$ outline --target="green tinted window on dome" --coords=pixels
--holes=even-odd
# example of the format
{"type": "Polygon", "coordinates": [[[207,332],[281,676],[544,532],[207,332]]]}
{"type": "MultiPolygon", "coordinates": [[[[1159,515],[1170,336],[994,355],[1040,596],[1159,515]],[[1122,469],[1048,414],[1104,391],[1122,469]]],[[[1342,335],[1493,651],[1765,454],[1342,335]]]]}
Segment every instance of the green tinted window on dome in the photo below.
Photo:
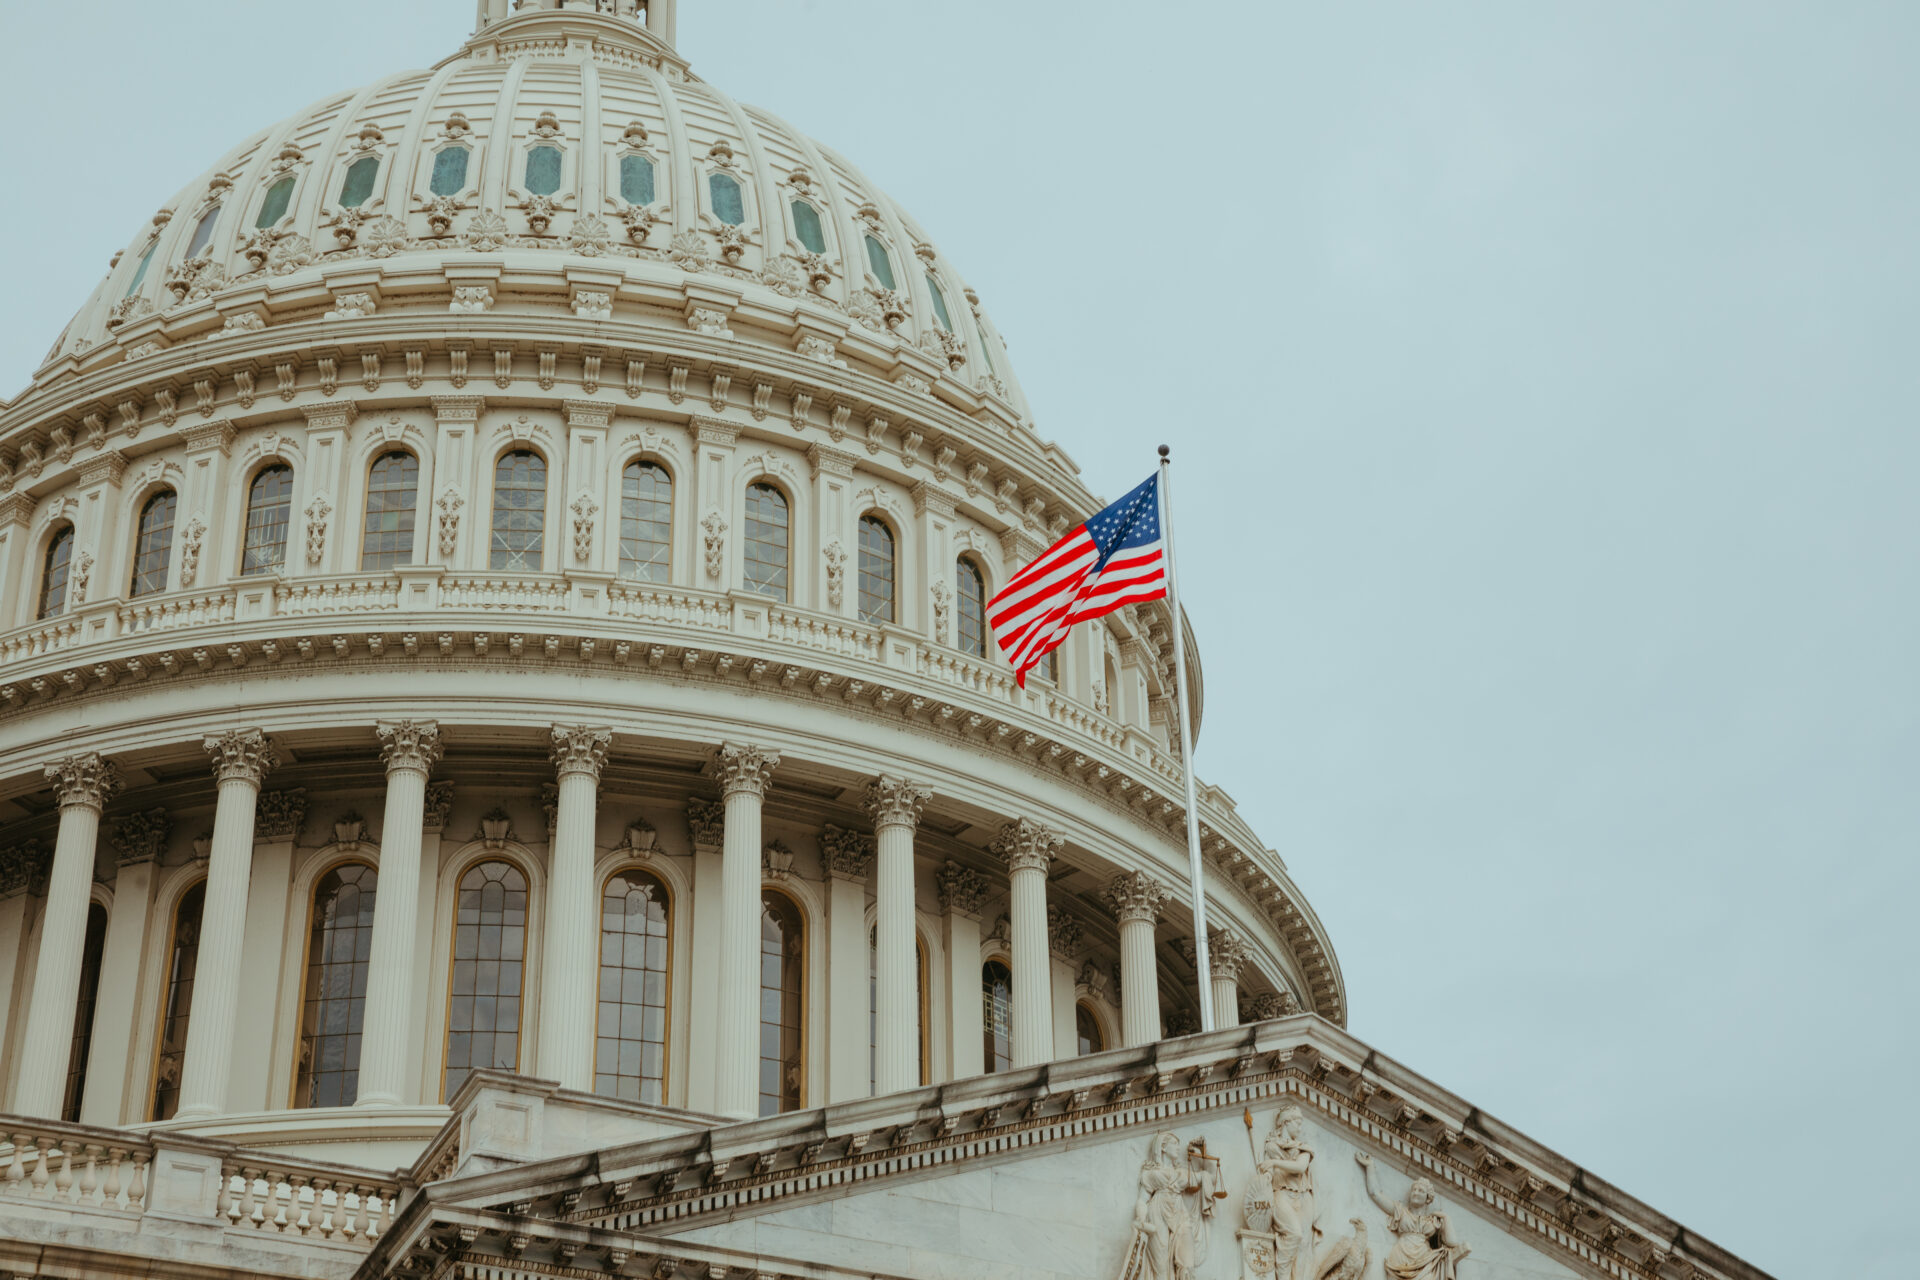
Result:
{"type": "Polygon", "coordinates": [[[797,237],[805,248],[811,253],[825,253],[825,245],[822,226],[818,213],[810,203],[797,199],[792,202],[791,208],[797,237]]]}
{"type": "Polygon", "coordinates": [[[744,209],[739,183],[727,174],[715,173],[710,175],[709,184],[714,216],[724,223],[731,225],[741,225],[744,221],[744,209]]]}
{"type": "Polygon", "coordinates": [[[562,155],[556,147],[539,146],[529,149],[525,172],[525,185],[528,192],[534,195],[551,195],[559,189],[561,181],[562,155]]]}
{"type": "Polygon", "coordinates": [[[654,168],[652,161],[646,155],[630,154],[621,157],[620,168],[620,197],[630,205],[646,205],[652,203],[655,197],[654,168]]]}
{"type": "Polygon", "coordinates": [[[469,152],[467,148],[458,146],[449,146],[436,153],[429,185],[430,193],[436,196],[456,194],[464,187],[468,168],[469,152]]]}
{"type": "Polygon", "coordinates": [[[943,292],[933,274],[929,272],[926,278],[929,289],[933,307],[941,327],[950,332],[953,328],[943,292]]]}
{"type": "Polygon", "coordinates": [[[359,207],[370,197],[379,165],[378,157],[367,156],[357,160],[348,167],[339,195],[338,202],[341,207],[359,207]]]}
{"type": "Polygon", "coordinates": [[[866,248],[872,272],[884,289],[893,290],[896,286],[889,256],[886,249],[875,237],[868,235],[865,240],[866,248]]]}
{"type": "Polygon", "coordinates": [[[210,242],[220,209],[219,204],[204,212],[191,236],[185,257],[190,260],[199,257],[210,242]]]}
{"type": "Polygon", "coordinates": [[[980,341],[979,344],[980,352],[988,373],[998,375],[991,357],[989,349],[991,341],[983,325],[978,327],[980,341]]]}
{"type": "Polygon", "coordinates": [[[156,238],[155,243],[149,246],[140,259],[133,277],[124,296],[132,296],[140,288],[158,243],[156,238]]]}
{"type": "Polygon", "coordinates": [[[295,180],[292,176],[286,176],[275,182],[268,190],[256,220],[256,228],[262,229],[270,227],[286,214],[294,188],[295,180]]]}

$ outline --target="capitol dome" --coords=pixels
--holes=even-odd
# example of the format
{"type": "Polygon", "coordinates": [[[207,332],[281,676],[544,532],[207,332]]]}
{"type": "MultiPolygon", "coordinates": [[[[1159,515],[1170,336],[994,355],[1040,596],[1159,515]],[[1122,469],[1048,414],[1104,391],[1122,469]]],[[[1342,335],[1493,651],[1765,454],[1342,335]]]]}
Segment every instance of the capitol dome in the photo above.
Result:
{"type": "Polygon", "coordinates": [[[983,603],[1011,572],[1102,504],[1035,426],[996,331],[955,263],[847,158],[700,80],[673,46],[673,3],[480,3],[476,33],[446,62],[332,96],[223,154],[143,224],[0,426],[0,955],[5,1082],[17,1114],[388,1164],[420,1156],[472,1072],[510,1072],[647,1109],[644,1127],[793,1111],[1154,1042],[1198,1027],[1202,999],[1224,1024],[1303,1011],[1343,1024],[1344,994],[1328,937],[1284,867],[1216,788],[1199,788],[1215,959],[1210,991],[1195,990],[1169,612],[1156,602],[1086,625],[1021,689],[989,638],[983,603]]]}

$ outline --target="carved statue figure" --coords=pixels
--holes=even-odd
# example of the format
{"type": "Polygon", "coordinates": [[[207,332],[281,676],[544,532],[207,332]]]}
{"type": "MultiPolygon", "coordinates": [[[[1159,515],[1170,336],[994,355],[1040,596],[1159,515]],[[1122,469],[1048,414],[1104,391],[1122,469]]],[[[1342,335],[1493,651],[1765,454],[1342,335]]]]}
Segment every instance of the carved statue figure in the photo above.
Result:
{"type": "Polygon", "coordinates": [[[1414,1178],[1404,1201],[1394,1201],[1382,1195],[1375,1184],[1371,1156],[1356,1152],[1356,1160],[1362,1167],[1367,1195],[1388,1218],[1388,1228],[1395,1240],[1383,1264],[1390,1280],[1456,1280],[1458,1264],[1470,1253],[1470,1247],[1455,1237],[1447,1212],[1434,1209],[1435,1197],[1431,1184],[1424,1178],[1414,1178]]]}
{"type": "Polygon", "coordinates": [[[1219,1163],[1207,1154],[1203,1140],[1184,1145],[1171,1131],[1155,1135],[1139,1176],[1139,1189],[1133,1214],[1133,1236],[1121,1273],[1121,1280],[1194,1280],[1207,1258],[1215,1200],[1226,1195],[1219,1188],[1219,1163]]]}
{"type": "Polygon", "coordinates": [[[1303,1139],[1304,1119],[1299,1107],[1288,1105],[1277,1112],[1272,1133],[1264,1141],[1257,1171],[1267,1180],[1270,1229],[1278,1239],[1277,1251],[1278,1275],[1284,1280],[1313,1280],[1314,1241],[1318,1234],[1312,1168],[1313,1152],[1303,1139]]]}

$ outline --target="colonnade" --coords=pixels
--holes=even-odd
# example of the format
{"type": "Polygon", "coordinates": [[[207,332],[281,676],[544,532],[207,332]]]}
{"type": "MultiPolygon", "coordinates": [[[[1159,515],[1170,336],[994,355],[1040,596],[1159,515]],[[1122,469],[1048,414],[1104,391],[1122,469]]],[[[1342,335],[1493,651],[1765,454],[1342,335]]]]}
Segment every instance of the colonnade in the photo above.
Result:
{"type": "MultiPolygon", "coordinates": [[[[549,742],[558,788],[550,842],[537,1059],[537,1073],[581,1092],[593,1089],[600,894],[594,871],[598,784],[613,732],[607,727],[555,725],[549,742]]],[[[226,1114],[242,979],[256,802],[278,755],[265,732],[247,727],[204,739],[218,786],[190,1023],[181,1074],[179,1119],[226,1114]]],[[[439,728],[431,721],[398,720],[375,725],[387,779],[378,895],[375,899],[356,1103],[362,1109],[402,1105],[416,1026],[409,1000],[421,939],[417,925],[423,821],[430,773],[444,753],[439,728]]],[[[736,1119],[757,1115],[761,986],[762,807],[781,757],[763,746],[725,742],[705,769],[722,793],[716,981],[712,988],[713,1110],[736,1119]]],[[[81,980],[85,926],[101,814],[121,783],[118,767],[96,753],[79,753],[45,766],[59,805],[59,822],[14,1094],[16,1112],[58,1117],[81,980]]],[[[832,892],[860,894],[858,879],[870,864],[874,885],[875,1087],[880,1094],[916,1087],[921,1079],[914,885],[915,838],[931,788],[903,776],[881,775],[866,790],[875,837],[828,827],[821,852],[832,892]]],[[[1027,818],[1005,823],[990,848],[1006,865],[1010,887],[1009,936],[1013,982],[1011,1048],[1014,1067],[1043,1063],[1074,1048],[1056,1044],[1047,875],[1063,837],[1027,818]]],[[[1169,892],[1146,874],[1116,876],[1104,893],[1120,925],[1122,1041],[1130,1046],[1158,1040],[1162,1033],[1153,931],[1169,892]]],[[[941,905],[973,936],[949,938],[955,992],[978,983],[978,914],[987,886],[980,874],[950,861],[938,877],[941,905]]],[[[1247,949],[1229,934],[1216,933],[1213,1000],[1220,1025],[1237,1023],[1236,980],[1247,949]]],[[[862,1035],[865,1027],[830,1027],[830,1036],[862,1035]]]]}

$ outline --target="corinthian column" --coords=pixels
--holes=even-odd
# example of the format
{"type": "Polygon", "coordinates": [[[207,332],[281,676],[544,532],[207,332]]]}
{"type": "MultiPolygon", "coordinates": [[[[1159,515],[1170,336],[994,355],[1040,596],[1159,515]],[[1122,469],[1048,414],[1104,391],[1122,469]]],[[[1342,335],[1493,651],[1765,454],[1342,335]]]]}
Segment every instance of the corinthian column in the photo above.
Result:
{"type": "Polygon", "coordinates": [[[1238,979],[1251,958],[1243,938],[1231,931],[1210,929],[1208,933],[1214,1024],[1216,1029],[1239,1026],[1238,993],[1238,979]]]}
{"type": "Polygon", "coordinates": [[[182,1076],[179,1118],[209,1118],[226,1110],[232,1064],[257,800],[263,777],[277,762],[269,739],[258,729],[243,729],[204,739],[204,747],[211,755],[218,788],[193,997],[182,1076]]]}
{"type": "Polygon", "coordinates": [[[1011,882],[1010,915],[1012,954],[1012,1066],[1021,1067],[1050,1061],[1053,1056],[1053,1018],[1046,890],[1047,868],[1063,842],[1062,837],[1037,823],[1022,819],[1005,824],[991,848],[1007,862],[1011,882]]]}
{"type": "Polygon", "coordinates": [[[706,772],[720,784],[724,800],[724,827],[721,878],[722,910],[716,1028],[715,1111],[724,1116],[747,1119],[758,1114],[759,1034],[762,805],[778,755],[751,745],[722,744],[706,772]]]}
{"type": "Polygon", "coordinates": [[[443,752],[436,723],[404,720],[375,725],[388,775],[359,1067],[356,1106],[394,1106],[402,1103],[408,1055],[414,1032],[411,1007],[426,791],[429,774],[443,752]]]}
{"type": "Polygon", "coordinates": [[[875,823],[877,850],[875,876],[876,911],[875,972],[876,976],[875,1093],[886,1094],[916,1087],[920,1083],[917,980],[913,888],[914,832],[930,790],[902,778],[883,775],[870,785],[866,802],[875,823]]]}
{"type": "Polygon", "coordinates": [[[44,774],[53,785],[61,813],[42,923],[37,965],[19,1061],[14,1110],[22,1114],[59,1119],[73,1039],[97,835],[103,806],[120,785],[117,767],[91,751],[47,763],[44,774]]]}
{"type": "Polygon", "coordinates": [[[1118,920],[1121,965],[1122,1037],[1126,1047],[1155,1042],[1162,1037],[1154,945],[1155,927],[1161,907],[1170,894],[1156,880],[1142,873],[1132,872],[1114,878],[1105,894],[1118,920]]]}
{"type": "Polygon", "coordinates": [[[538,1070],[567,1088],[590,1092],[593,1086],[593,1058],[599,940],[598,897],[593,880],[593,840],[596,817],[597,787],[611,735],[609,728],[554,725],[551,752],[558,779],[555,821],[550,850],[550,875],[542,969],[538,1070]]]}

